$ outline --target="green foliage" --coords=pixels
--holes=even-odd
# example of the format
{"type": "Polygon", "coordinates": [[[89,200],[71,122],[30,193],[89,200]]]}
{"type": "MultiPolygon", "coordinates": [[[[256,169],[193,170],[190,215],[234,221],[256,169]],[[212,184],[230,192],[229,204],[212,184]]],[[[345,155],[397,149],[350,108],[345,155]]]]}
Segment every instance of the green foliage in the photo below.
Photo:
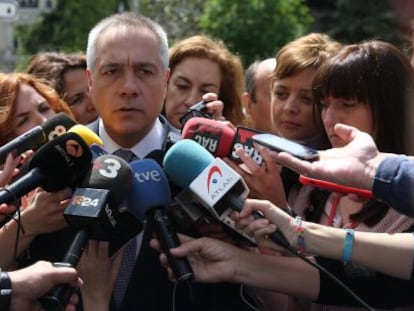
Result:
{"type": "Polygon", "coordinates": [[[117,11],[116,10],[118,1],[114,0],[99,0],[89,1],[67,0],[58,0],[57,7],[49,13],[46,13],[36,24],[18,26],[16,30],[16,35],[19,39],[20,47],[19,55],[24,55],[33,54],[39,51],[49,50],[57,50],[69,52],[85,50],[86,46],[88,32],[94,24],[104,17],[117,11]]]}
{"type": "Polygon", "coordinates": [[[366,0],[362,1],[358,0],[330,0],[330,10],[321,15],[317,20],[317,24],[314,25],[314,30],[324,32],[336,39],[344,43],[355,43],[363,40],[374,39],[381,39],[399,45],[401,44],[401,37],[397,35],[395,15],[393,9],[391,1],[385,0],[366,0]]]}
{"type": "Polygon", "coordinates": [[[200,16],[203,10],[203,4],[205,0],[141,0],[140,3],[140,9],[143,14],[151,18],[160,24],[167,31],[170,45],[174,44],[176,41],[186,37],[200,33],[200,29],[198,22],[200,16]]]}
{"type": "Polygon", "coordinates": [[[275,55],[278,49],[287,42],[297,37],[306,33],[313,20],[309,12],[309,8],[300,0],[286,0],[282,1],[272,0],[207,0],[204,5],[204,12],[200,18],[200,26],[204,33],[223,40],[233,51],[238,52],[241,56],[245,65],[247,65],[256,59],[263,58],[275,55]]]}

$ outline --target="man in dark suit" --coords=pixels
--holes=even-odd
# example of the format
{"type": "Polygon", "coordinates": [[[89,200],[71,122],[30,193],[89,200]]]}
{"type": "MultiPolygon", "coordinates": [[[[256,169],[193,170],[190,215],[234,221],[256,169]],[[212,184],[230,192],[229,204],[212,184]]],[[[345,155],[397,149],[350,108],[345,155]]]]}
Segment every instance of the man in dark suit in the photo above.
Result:
{"type": "MultiPolygon", "coordinates": [[[[169,75],[168,62],[168,44],[166,34],[160,26],[148,18],[132,13],[114,14],[100,22],[89,32],[87,51],[87,72],[90,95],[100,118],[89,126],[97,132],[104,142],[106,152],[113,153],[120,149],[131,151],[137,158],[143,158],[153,150],[165,150],[168,134],[174,130],[160,114],[163,104],[169,75]]],[[[127,256],[133,256],[135,264],[129,276],[129,284],[122,299],[111,299],[110,310],[174,310],[173,302],[175,297],[175,310],[250,310],[239,295],[239,288],[225,284],[194,284],[192,291],[178,286],[174,292],[174,283],[170,282],[166,272],[160,264],[158,254],[148,245],[152,234],[150,226],[146,225],[143,233],[139,234],[131,243],[136,243],[136,251],[131,255],[124,249],[118,275],[124,266],[123,260],[127,256]]],[[[90,276],[99,273],[99,277],[83,277],[85,283],[83,287],[89,290],[81,292],[85,296],[106,297],[95,292],[99,291],[106,293],[114,287],[114,295],[119,288],[118,282],[112,276],[117,275],[113,271],[119,268],[110,265],[90,265],[98,271],[85,272],[90,276]],[[95,280],[94,286],[87,284],[88,280],[95,280]],[[103,266],[106,270],[99,270],[103,266]]],[[[85,301],[94,301],[89,297],[83,297],[85,301]]]]}

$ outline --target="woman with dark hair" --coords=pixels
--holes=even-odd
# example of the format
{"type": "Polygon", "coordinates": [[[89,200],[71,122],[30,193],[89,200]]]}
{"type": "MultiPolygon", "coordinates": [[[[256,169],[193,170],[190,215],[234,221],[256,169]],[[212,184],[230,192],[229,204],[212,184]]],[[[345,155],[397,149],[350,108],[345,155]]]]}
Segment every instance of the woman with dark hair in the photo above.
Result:
{"type": "Polygon", "coordinates": [[[83,53],[72,53],[68,54],[59,52],[41,52],[31,57],[26,71],[30,74],[42,79],[48,84],[54,88],[59,95],[69,106],[77,121],[82,124],[89,124],[97,118],[97,113],[90,98],[88,88],[86,73],[86,55],[83,53]]]}

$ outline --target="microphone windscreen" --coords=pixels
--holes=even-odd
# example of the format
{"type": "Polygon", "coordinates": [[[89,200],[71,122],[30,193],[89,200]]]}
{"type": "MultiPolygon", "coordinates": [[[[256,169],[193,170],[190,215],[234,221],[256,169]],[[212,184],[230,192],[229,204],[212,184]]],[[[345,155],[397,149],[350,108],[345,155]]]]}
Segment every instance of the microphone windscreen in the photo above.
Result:
{"type": "Polygon", "coordinates": [[[185,139],[176,143],[169,149],[165,155],[163,165],[165,171],[172,181],[185,190],[195,178],[215,159],[208,151],[192,140],[185,139]]]}
{"type": "Polygon", "coordinates": [[[165,152],[161,150],[157,149],[152,151],[145,156],[146,159],[152,159],[156,161],[161,167],[162,165],[165,154],[165,152]]]}
{"type": "Polygon", "coordinates": [[[80,124],[76,124],[69,129],[69,132],[73,132],[78,134],[87,144],[89,147],[93,144],[100,145],[98,146],[103,146],[104,144],[100,137],[94,132],[92,130],[85,126],[80,124]]]}
{"type": "Polygon", "coordinates": [[[82,182],[82,187],[102,189],[106,189],[110,190],[109,202],[114,206],[118,206],[125,200],[127,193],[131,190],[132,175],[132,171],[128,163],[118,156],[110,154],[106,154],[96,158],[90,168],[86,173],[82,182]]]}
{"type": "Polygon", "coordinates": [[[149,159],[144,159],[131,162],[130,165],[132,169],[134,178],[133,179],[130,201],[130,212],[141,221],[145,221],[147,211],[155,207],[168,207],[171,202],[171,196],[168,181],[161,167],[155,160],[149,159]]]}
{"type": "Polygon", "coordinates": [[[231,154],[235,132],[232,128],[220,122],[210,119],[198,117],[193,117],[184,126],[182,130],[182,137],[186,139],[191,139],[195,141],[205,148],[216,157],[227,157],[231,154]]]}
{"type": "Polygon", "coordinates": [[[55,115],[44,123],[41,126],[46,136],[48,141],[50,141],[57,137],[62,135],[66,133],[72,127],[78,123],[66,114],[62,112],[55,115]]]}
{"type": "Polygon", "coordinates": [[[67,186],[73,186],[76,181],[82,176],[90,165],[92,157],[90,150],[81,137],[74,133],[66,133],[65,135],[59,136],[41,147],[34,155],[30,163],[30,169],[36,168],[46,177],[43,185],[44,190],[51,192],[59,190],[67,186]]]}

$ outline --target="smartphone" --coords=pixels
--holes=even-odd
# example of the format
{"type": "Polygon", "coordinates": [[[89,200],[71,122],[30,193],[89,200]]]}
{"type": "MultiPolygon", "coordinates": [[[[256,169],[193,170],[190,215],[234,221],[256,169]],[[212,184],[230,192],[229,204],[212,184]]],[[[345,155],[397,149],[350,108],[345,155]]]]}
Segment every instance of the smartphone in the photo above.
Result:
{"type": "Polygon", "coordinates": [[[347,194],[355,194],[361,197],[368,198],[372,198],[373,196],[371,191],[352,187],[345,186],[331,182],[326,181],[312,178],[301,175],[299,177],[299,181],[304,185],[310,185],[323,189],[331,190],[332,191],[347,194]]]}
{"type": "Polygon", "coordinates": [[[279,152],[287,152],[300,159],[305,160],[312,161],[318,159],[319,155],[317,150],[295,142],[272,134],[257,134],[252,137],[253,141],[254,141],[272,150],[279,152]]]}

